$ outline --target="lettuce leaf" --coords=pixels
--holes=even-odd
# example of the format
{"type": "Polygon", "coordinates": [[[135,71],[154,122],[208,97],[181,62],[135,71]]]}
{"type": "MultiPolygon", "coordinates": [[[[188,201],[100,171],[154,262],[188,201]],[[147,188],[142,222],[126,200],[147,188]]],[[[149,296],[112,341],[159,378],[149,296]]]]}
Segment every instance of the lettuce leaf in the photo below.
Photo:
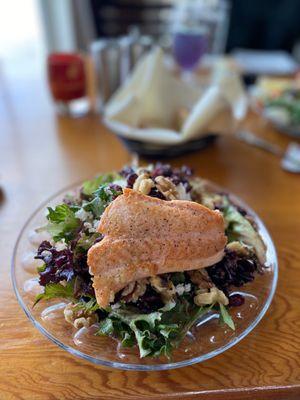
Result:
{"type": "Polygon", "coordinates": [[[99,329],[96,335],[103,336],[111,336],[116,337],[120,340],[123,347],[132,347],[136,343],[135,338],[134,332],[130,328],[128,325],[124,324],[121,320],[117,319],[109,318],[105,318],[104,320],[100,321],[99,325],[99,329]]]}
{"type": "Polygon", "coordinates": [[[92,212],[95,218],[99,218],[102,214],[107,206],[112,202],[114,198],[115,198],[122,193],[121,192],[106,184],[100,186],[97,190],[93,192],[93,199],[83,205],[83,209],[86,211],[92,212]]]}
{"type": "Polygon", "coordinates": [[[91,234],[82,233],[79,238],[73,251],[74,252],[74,256],[75,258],[81,255],[82,255],[86,254],[90,247],[94,244],[96,240],[102,237],[101,233],[95,232],[91,234]]]}
{"type": "Polygon", "coordinates": [[[219,303],[220,309],[220,317],[219,319],[220,323],[226,324],[227,325],[233,330],[235,330],[235,326],[233,321],[227,309],[223,304],[219,303]]]}
{"type": "Polygon", "coordinates": [[[63,239],[68,243],[74,239],[81,222],[77,217],[76,219],[75,213],[78,209],[78,207],[71,207],[66,204],[61,204],[54,208],[48,207],[48,211],[47,218],[49,222],[46,227],[46,229],[51,235],[54,241],[59,241],[63,239]]]}
{"type": "Polygon", "coordinates": [[[100,175],[90,180],[86,181],[83,183],[83,187],[82,191],[84,195],[89,196],[91,196],[100,186],[104,184],[113,182],[113,181],[122,178],[116,173],[110,173],[106,174],[100,175]]]}
{"type": "Polygon", "coordinates": [[[82,300],[77,303],[76,304],[75,309],[80,310],[82,310],[87,313],[94,312],[100,309],[100,308],[95,298],[90,298],[90,300],[86,301],[82,300]]]}
{"type": "Polygon", "coordinates": [[[64,298],[68,299],[73,300],[73,291],[74,283],[75,282],[71,281],[67,283],[65,284],[67,285],[63,285],[60,283],[50,283],[45,286],[44,292],[36,296],[34,306],[41,300],[47,300],[55,298],[64,298]]]}
{"type": "Polygon", "coordinates": [[[112,310],[106,318],[100,322],[98,335],[108,335],[120,339],[123,346],[132,346],[137,343],[141,357],[151,356],[154,357],[162,355],[170,357],[172,350],[177,347],[189,329],[201,316],[209,311],[212,307],[199,307],[190,303],[186,299],[181,299],[175,303],[149,314],[140,314],[138,310],[133,308],[120,309],[112,310]]]}
{"type": "Polygon", "coordinates": [[[249,246],[253,248],[260,262],[264,265],[265,259],[265,254],[266,250],[265,245],[261,238],[259,234],[254,228],[248,220],[242,216],[240,212],[232,205],[228,205],[223,212],[224,217],[227,224],[226,234],[228,238],[228,242],[236,241],[240,241],[249,246]]]}

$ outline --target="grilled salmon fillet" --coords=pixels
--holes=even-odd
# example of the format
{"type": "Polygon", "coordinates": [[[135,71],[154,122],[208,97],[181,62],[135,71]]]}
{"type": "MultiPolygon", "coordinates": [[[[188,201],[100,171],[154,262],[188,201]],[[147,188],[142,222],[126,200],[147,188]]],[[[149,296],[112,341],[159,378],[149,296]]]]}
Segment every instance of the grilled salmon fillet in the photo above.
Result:
{"type": "Polygon", "coordinates": [[[224,222],[220,211],[213,211],[195,202],[178,200],[166,201],[144,195],[129,189],[124,189],[124,193],[115,199],[106,209],[101,218],[98,231],[104,235],[103,240],[92,246],[88,252],[88,263],[91,275],[93,275],[93,284],[99,306],[105,308],[112,302],[116,293],[132,281],[164,273],[198,269],[212,265],[218,262],[222,259],[227,239],[224,233],[224,222]]]}

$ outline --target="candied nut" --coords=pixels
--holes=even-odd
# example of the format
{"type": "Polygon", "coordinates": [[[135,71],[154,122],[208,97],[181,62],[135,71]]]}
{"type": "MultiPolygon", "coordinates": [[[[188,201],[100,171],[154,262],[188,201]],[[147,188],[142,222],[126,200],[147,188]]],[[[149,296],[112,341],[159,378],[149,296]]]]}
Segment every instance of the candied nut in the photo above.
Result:
{"type": "Polygon", "coordinates": [[[153,187],[155,186],[154,183],[147,173],[143,173],[137,177],[133,186],[133,190],[143,193],[144,195],[148,195],[153,187]]]}
{"type": "Polygon", "coordinates": [[[93,313],[91,313],[90,316],[86,317],[82,317],[75,319],[74,323],[73,324],[76,329],[80,329],[80,328],[84,327],[88,328],[89,327],[95,323],[98,322],[98,318],[97,314],[93,313]]]}
{"type": "Polygon", "coordinates": [[[224,203],[224,196],[214,192],[213,187],[210,191],[210,189],[206,181],[200,178],[194,178],[189,181],[192,187],[192,189],[191,196],[193,200],[213,210],[217,207],[215,206],[224,203]]]}
{"type": "Polygon", "coordinates": [[[199,288],[204,289],[209,289],[213,287],[214,285],[209,276],[207,272],[204,268],[201,269],[188,271],[188,274],[191,280],[191,282],[198,286],[199,288]]]}
{"type": "Polygon", "coordinates": [[[109,297],[109,303],[113,303],[115,298],[115,293],[112,291],[111,290],[109,297]]]}
{"type": "Polygon", "coordinates": [[[78,308],[77,304],[70,303],[65,307],[64,312],[64,316],[66,321],[71,324],[77,329],[79,329],[84,326],[88,327],[97,322],[98,321],[98,317],[96,313],[92,312],[86,312],[82,309],[78,308]]]}
{"type": "Polygon", "coordinates": [[[75,319],[73,324],[76,329],[81,329],[79,328],[85,327],[87,328],[89,326],[86,318],[83,317],[75,319]]]}
{"type": "Polygon", "coordinates": [[[122,298],[127,302],[135,302],[146,292],[146,288],[148,281],[147,279],[143,279],[133,282],[132,282],[123,289],[122,294],[122,298]]]}
{"type": "Polygon", "coordinates": [[[140,190],[143,194],[148,195],[153,187],[154,187],[154,184],[152,180],[150,179],[145,179],[141,182],[140,189],[140,190]]]}
{"type": "Polygon", "coordinates": [[[169,200],[173,200],[178,199],[178,193],[176,187],[173,182],[169,179],[165,177],[161,176],[157,176],[155,179],[157,189],[169,200]]]}
{"type": "Polygon", "coordinates": [[[83,317],[75,319],[74,323],[73,324],[76,329],[79,329],[83,327],[87,328],[89,327],[98,321],[97,315],[95,314],[91,316],[86,318],[83,317]]]}
{"type": "Polygon", "coordinates": [[[237,253],[238,254],[242,256],[249,256],[250,252],[248,248],[244,245],[243,245],[239,242],[238,241],[234,241],[227,244],[226,249],[237,253]]]}
{"type": "Polygon", "coordinates": [[[64,314],[65,320],[71,324],[73,324],[74,320],[74,314],[73,305],[74,304],[70,303],[65,307],[64,312],[64,314]]]}
{"type": "Polygon", "coordinates": [[[132,294],[132,301],[135,302],[139,299],[139,297],[143,296],[145,294],[147,286],[148,280],[149,279],[143,279],[136,282],[136,286],[132,294]]]}
{"type": "Polygon", "coordinates": [[[122,294],[122,296],[126,296],[132,293],[135,287],[136,283],[135,282],[131,282],[123,289],[122,294]]]}
{"type": "Polygon", "coordinates": [[[167,281],[163,279],[159,276],[152,276],[154,277],[150,277],[150,283],[153,288],[159,293],[161,294],[162,300],[166,303],[170,301],[174,296],[176,292],[176,290],[172,282],[173,281],[167,281]]]}
{"type": "Polygon", "coordinates": [[[64,310],[64,316],[66,321],[73,325],[75,320],[76,319],[83,316],[83,312],[82,309],[78,309],[74,303],[68,303],[64,310]]]}
{"type": "Polygon", "coordinates": [[[209,292],[207,292],[203,293],[203,290],[197,292],[196,296],[194,298],[194,303],[199,306],[208,305],[216,303],[220,303],[224,305],[228,305],[229,301],[227,297],[225,296],[224,292],[215,287],[212,287],[209,292]]]}

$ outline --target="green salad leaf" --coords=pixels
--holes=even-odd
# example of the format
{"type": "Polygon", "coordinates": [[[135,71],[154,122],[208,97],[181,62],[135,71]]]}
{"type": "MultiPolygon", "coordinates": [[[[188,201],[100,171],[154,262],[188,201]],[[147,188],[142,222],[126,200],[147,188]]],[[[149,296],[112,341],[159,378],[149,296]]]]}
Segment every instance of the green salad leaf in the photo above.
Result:
{"type": "Polygon", "coordinates": [[[99,218],[102,214],[107,206],[112,202],[114,198],[121,194],[121,192],[116,190],[115,189],[108,186],[108,184],[105,184],[100,186],[97,190],[93,192],[92,199],[92,200],[88,202],[83,205],[83,209],[86,211],[92,212],[95,218],[99,218]]]}
{"type": "Polygon", "coordinates": [[[100,175],[91,180],[85,181],[83,184],[82,192],[87,196],[91,196],[101,185],[113,182],[113,181],[121,178],[119,174],[115,173],[110,173],[106,174],[100,175]]]}
{"type": "Polygon", "coordinates": [[[184,272],[174,272],[172,275],[171,279],[173,283],[175,286],[179,284],[184,283],[186,282],[186,278],[184,272]]]}
{"type": "MultiPolygon", "coordinates": [[[[145,357],[151,353],[154,355],[160,346],[161,345],[157,343],[159,339],[155,334],[155,324],[161,320],[161,313],[155,312],[148,314],[136,314],[126,310],[118,310],[111,313],[112,318],[117,318],[126,325],[133,331],[136,340],[140,350],[141,357],[145,357]]],[[[127,332],[129,335],[131,334],[127,332]]]]}
{"type": "Polygon", "coordinates": [[[129,326],[124,323],[119,319],[115,318],[105,318],[104,320],[100,321],[99,325],[99,329],[96,335],[103,336],[112,336],[116,337],[120,340],[123,347],[132,347],[135,343],[135,337],[134,333],[129,326]]]}
{"type": "Polygon", "coordinates": [[[132,346],[137,343],[141,357],[151,356],[155,357],[161,355],[170,356],[173,349],[178,346],[180,342],[191,327],[201,316],[209,311],[213,307],[199,307],[182,298],[177,300],[177,302],[152,313],[148,314],[140,314],[138,310],[134,308],[130,309],[127,306],[126,310],[121,308],[112,310],[106,318],[100,322],[98,335],[107,335],[115,337],[121,340],[123,347],[132,346]]]}
{"type": "Polygon", "coordinates": [[[227,224],[226,233],[229,243],[235,241],[240,241],[249,246],[253,248],[258,258],[263,264],[265,259],[265,246],[258,232],[254,228],[248,220],[232,205],[228,205],[223,212],[224,217],[227,224]]]}
{"type": "Polygon", "coordinates": [[[76,207],[71,207],[66,204],[61,204],[54,208],[48,207],[48,211],[47,218],[49,222],[46,227],[46,229],[51,235],[54,241],[58,241],[64,239],[67,243],[73,240],[80,225],[80,221],[77,217],[76,219],[75,212],[80,208],[76,207]]]}
{"type": "Polygon", "coordinates": [[[300,103],[299,98],[290,98],[287,94],[283,94],[283,95],[277,98],[267,101],[265,105],[268,108],[277,108],[285,110],[289,114],[291,122],[294,125],[299,125],[300,123],[300,103]]]}
{"type": "Polygon", "coordinates": [[[77,240],[76,245],[73,251],[74,252],[74,256],[75,258],[81,255],[82,255],[86,254],[90,247],[94,244],[97,239],[101,237],[101,233],[95,232],[91,234],[82,233],[79,239],[77,240]]]}
{"type": "Polygon", "coordinates": [[[229,326],[232,330],[235,330],[235,326],[231,316],[230,315],[227,309],[223,304],[219,303],[220,309],[220,322],[225,324],[229,326]]]}
{"type": "Polygon", "coordinates": [[[37,267],[37,272],[39,273],[44,272],[46,268],[46,264],[44,262],[42,265],[37,267]]]}
{"type": "Polygon", "coordinates": [[[84,312],[89,313],[97,311],[100,308],[95,298],[91,298],[89,299],[91,300],[87,301],[82,300],[77,303],[76,302],[75,309],[79,310],[83,310],[84,312]]]}
{"type": "Polygon", "coordinates": [[[68,299],[73,300],[73,291],[74,283],[75,282],[71,281],[69,282],[65,284],[67,285],[63,285],[60,283],[50,283],[45,286],[44,291],[44,292],[36,296],[34,305],[35,305],[41,300],[48,300],[54,298],[64,298],[68,299]]]}
{"type": "Polygon", "coordinates": [[[92,213],[95,217],[95,218],[99,218],[101,216],[105,209],[107,203],[101,200],[102,199],[98,197],[94,197],[90,202],[84,204],[83,207],[84,210],[92,213]]]}

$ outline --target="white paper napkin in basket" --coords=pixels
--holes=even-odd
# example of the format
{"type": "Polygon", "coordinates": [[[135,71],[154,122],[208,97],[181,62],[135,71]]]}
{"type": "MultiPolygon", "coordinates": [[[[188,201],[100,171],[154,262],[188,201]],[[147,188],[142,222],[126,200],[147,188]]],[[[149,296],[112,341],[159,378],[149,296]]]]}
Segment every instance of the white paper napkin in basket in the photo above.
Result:
{"type": "Polygon", "coordinates": [[[227,62],[219,62],[213,74],[211,86],[203,92],[198,88],[188,84],[175,76],[165,64],[163,51],[157,47],[141,59],[125,83],[112,97],[106,106],[104,112],[104,122],[114,132],[126,138],[163,146],[177,144],[201,137],[209,132],[209,125],[224,109],[229,108],[236,119],[243,119],[247,109],[247,98],[239,77],[236,71],[231,70],[227,62]],[[173,130],[175,112],[183,108],[191,109],[180,131],[173,130]]]}

